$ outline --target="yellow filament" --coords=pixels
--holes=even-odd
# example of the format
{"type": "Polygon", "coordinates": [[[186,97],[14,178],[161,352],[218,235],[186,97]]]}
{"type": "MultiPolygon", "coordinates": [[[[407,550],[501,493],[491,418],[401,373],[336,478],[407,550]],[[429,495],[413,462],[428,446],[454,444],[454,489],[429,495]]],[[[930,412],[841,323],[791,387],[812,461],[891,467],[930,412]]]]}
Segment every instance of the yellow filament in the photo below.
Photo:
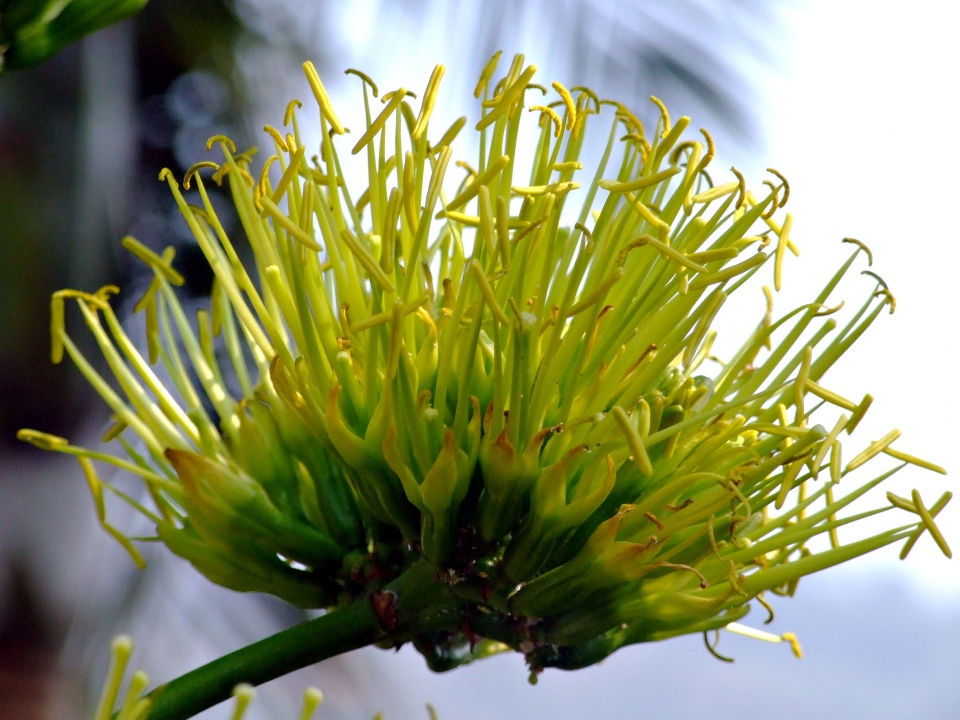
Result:
{"type": "Polygon", "coordinates": [[[444,146],[449,146],[454,140],[465,125],[467,120],[466,116],[460,116],[442,136],[438,142],[432,147],[433,151],[437,151],[444,146]]]}
{"type": "Polygon", "coordinates": [[[114,705],[116,701],[129,659],[133,652],[134,646],[133,642],[128,636],[119,636],[112,641],[111,648],[111,659],[104,688],[94,716],[95,720],[109,720],[113,712],[114,705]]]}
{"type": "Polygon", "coordinates": [[[933,538],[938,546],[947,558],[952,558],[952,552],[945,539],[936,525],[931,514],[924,505],[917,489],[912,490],[912,498],[917,511],[921,518],[925,527],[933,538]]]}
{"type": "Polygon", "coordinates": [[[522,96],[527,84],[536,72],[538,66],[534,65],[530,65],[523,72],[517,80],[507,88],[502,93],[496,106],[479,121],[476,126],[476,130],[480,131],[493,123],[502,115],[508,111],[516,100],[522,96]]]}
{"type": "Polygon", "coordinates": [[[473,179],[465,189],[446,205],[446,210],[456,209],[468,202],[478,194],[481,186],[487,185],[494,180],[507,165],[510,159],[508,155],[503,155],[491,164],[484,172],[473,179]]]}
{"type": "Polygon", "coordinates": [[[553,193],[559,195],[580,188],[580,183],[569,181],[546,185],[519,187],[512,187],[512,191],[518,195],[529,196],[533,196],[544,195],[548,193],[553,193]]]}
{"type": "Polygon", "coordinates": [[[268,198],[265,197],[261,199],[264,214],[269,214],[274,220],[278,224],[293,238],[308,248],[317,252],[321,251],[322,247],[287,216],[268,198]]]}
{"type": "Polygon", "coordinates": [[[917,457],[894,449],[890,447],[885,447],[882,452],[890,456],[913,465],[936,472],[943,475],[947,474],[945,469],[940,466],[917,457]]]}
{"type": "Polygon", "coordinates": [[[693,196],[691,200],[693,204],[704,203],[708,203],[714,200],[732,193],[739,189],[739,182],[731,182],[713,188],[693,196]]]}
{"type": "Polygon", "coordinates": [[[789,234],[792,227],[793,218],[791,213],[787,213],[784,220],[783,225],[778,235],[778,240],[775,257],[774,276],[774,286],[776,291],[780,291],[782,283],[782,268],[784,255],[789,238],[789,234]]]}
{"type": "Polygon", "coordinates": [[[554,137],[559,137],[563,126],[562,121],[558,114],[551,108],[542,105],[533,105],[527,110],[530,112],[538,111],[550,118],[554,125],[554,137]]]}
{"type": "Polygon", "coordinates": [[[305,691],[304,696],[303,706],[298,720],[311,720],[316,709],[322,702],[324,697],[322,692],[318,688],[310,687],[305,691]]]}
{"type": "Polygon", "coordinates": [[[567,115],[567,122],[566,126],[568,130],[572,129],[576,122],[577,113],[574,101],[568,90],[558,81],[554,81],[551,85],[558,93],[561,97],[563,102],[566,107],[567,115]]]}
{"type": "MultiPolygon", "coordinates": [[[[924,523],[920,528],[910,535],[903,547],[899,557],[902,561],[907,557],[912,548],[916,543],[926,529],[926,525],[924,523]]],[[[944,493],[938,501],[932,506],[927,511],[932,519],[938,515],[949,502],[952,498],[952,493],[948,491],[944,493]]]]}
{"type": "Polygon", "coordinates": [[[714,273],[697,276],[689,286],[689,290],[694,291],[711,284],[723,282],[744,272],[746,272],[766,261],[767,255],[758,252],[747,260],[714,273]]]}
{"type": "MultiPolygon", "coordinates": [[[[393,311],[389,311],[376,314],[350,325],[350,329],[354,334],[391,321],[393,317],[393,311]]],[[[417,312],[430,300],[430,294],[425,294],[416,300],[403,305],[401,311],[401,315],[404,316],[417,312]]]]}
{"type": "Polygon", "coordinates": [[[370,278],[378,283],[382,289],[391,294],[396,292],[396,286],[384,272],[377,261],[373,256],[358,240],[349,230],[345,229],[340,232],[340,237],[343,242],[350,250],[367,272],[370,278]]]}
{"type": "MultiPolygon", "coordinates": [[[[827,436],[821,443],[816,453],[810,466],[810,471],[815,480],[818,476],[819,470],[828,450],[833,446],[845,426],[847,422],[847,416],[842,414],[834,427],[827,436]]],[[[811,381],[807,380],[808,388],[811,381]]]]}
{"type": "Polygon", "coordinates": [[[627,416],[622,407],[616,406],[610,411],[624,436],[635,464],[639,472],[646,476],[652,476],[653,468],[639,432],[627,416]]]}
{"type": "Polygon", "coordinates": [[[895,428],[882,438],[872,443],[862,452],[849,462],[845,469],[848,472],[862,465],[885,450],[891,444],[900,437],[901,432],[895,428]]]}
{"type": "Polygon", "coordinates": [[[631,193],[627,191],[625,198],[645,221],[657,229],[662,241],[666,242],[669,238],[670,226],[666,223],[655,216],[651,210],[631,193]]]}
{"type": "MultiPolygon", "coordinates": [[[[293,179],[297,176],[299,167],[304,157],[306,148],[301,146],[292,157],[289,164],[275,188],[271,198],[272,202],[276,203],[280,201],[293,179]]],[[[265,186],[263,189],[265,194],[265,186]]]]}
{"type": "Polygon", "coordinates": [[[344,134],[344,128],[337,117],[324,87],[317,72],[315,67],[312,62],[306,61],[302,66],[313,93],[324,116],[330,124],[334,133],[339,134],[344,134]]]}
{"type": "Polygon", "coordinates": [[[596,288],[582,296],[581,300],[568,309],[564,316],[568,318],[580,313],[599,301],[624,275],[622,268],[617,268],[599,284],[596,288]]]}
{"type": "Polygon", "coordinates": [[[389,118],[401,104],[408,91],[404,88],[400,88],[396,92],[392,93],[388,104],[374,120],[355,145],[351,152],[352,154],[356,154],[382,130],[389,118]]]}
{"type": "Polygon", "coordinates": [[[476,259],[470,261],[470,269],[475,279],[486,304],[487,304],[493,315],[501,325],[508,326],[511,323],[496,299],[495,294],[489,283],[482,267],[476,259]]]}
{"type": "Polygon", "coordinates": [[[630,192],[654,186],[668,179],[681,172],[682,168],[676,167],[672,167],[665,170],[646,177],[641,177],[634,180],[622,183],[614,181],[602,180],[599,182],[600,187],[612,193],[623,193],[630,192]]]}
{"type": "Polygon", "coordinates": [[[245,683],[241,683],[233,688],[232,694],[235,699],[235,705],[232,720],[243,720],[247,708],[256,696],[254,687],[245,683]]]}
{"type": "Polygon", "coordinates": [[[699,273],[707,273],[707,269],[692,260],[687,256],[677,251],[668,245],[655,239],[648,235],[644,235],[636,241],[635,247],[640,247],[648,245],[654,248],[669,259],[684,267],[699,273]]]}
{"type": "Polygon", "coordinates": [[[817,383],[807,377],[806,385],[806,389],[812,394],[836,406],[852,412],[857,409],[857,405],[851,401],[821,386],[817,383]]]}
{"type": "Polygon", "coordinates": [[[185,281],[182,275],[167,264],[162,257],[151,250],[131,236],[128,235],[123,238],[121,242],[122,247],[146,264],[154,269],[169,282],[176,286],[182,286],[185,281]]]}
{"type": "Polygon", "coordinates": [[[65,319],[64,296],[59,293],[54,293],[51,299],[50,307],[51,315],[50,327],[51,341],[51,359],[54,364],[58,364],[62,361],[64,350],[62,338],[65,328],[65,319]]]}
{"type": "Polygon", "coordinates": [[[418,140],[426,128],[433,111],[439,86],[446,69],[443,64],[437,64],[432,73],[426,89],[424,95],[416,125],[412,133],[412,138],[414,141],[418,140]]]}

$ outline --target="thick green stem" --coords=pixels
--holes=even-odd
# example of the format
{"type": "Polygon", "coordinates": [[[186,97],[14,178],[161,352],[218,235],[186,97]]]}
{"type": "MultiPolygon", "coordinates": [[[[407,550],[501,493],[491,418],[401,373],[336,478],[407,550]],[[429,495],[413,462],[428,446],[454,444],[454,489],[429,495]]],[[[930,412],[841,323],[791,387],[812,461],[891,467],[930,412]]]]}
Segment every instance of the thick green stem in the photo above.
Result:
{"type": "Polygon", "coordinates": [[[227,655],[192,671],[156,689],[149,695],[154,703],[146,720],[184,720],[230,697],[233,689],[239,683],[259,684],[328,658],[392,637],[393,631],[400,632],[425,608],[443,596],[445,590],[436,583],[436,567],[420,560],[388,587],[388,591],[395,594],[396,626],[388,633],[383,627],[383,617],[379,618],[369,598],[365,597],[348,606],[286,630],[227,655]]]}

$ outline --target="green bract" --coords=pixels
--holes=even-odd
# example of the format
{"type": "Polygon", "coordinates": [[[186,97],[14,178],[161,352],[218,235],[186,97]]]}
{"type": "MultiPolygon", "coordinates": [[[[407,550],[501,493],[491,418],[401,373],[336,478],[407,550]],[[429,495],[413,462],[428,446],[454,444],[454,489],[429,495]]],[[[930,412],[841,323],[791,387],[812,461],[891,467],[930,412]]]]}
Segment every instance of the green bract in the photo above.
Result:
{"type": "Polygon", "coordinates": [[[759,273],[772,273],[778,290],[785,253],[795,253],[789,213],[779,218],[790,188],[775,170],[758,198],[734,168],[732,181],[715,185],[707,171],[715,152],[710,135],[686,140],[687,116],[672,122],[664,107],[652,133],[624,106],[554,82],[555,102],[518,55],[502,80],[493,81],[498,53],[480,78],[477,167],[451,162],[465,117],[442,134],[430,132],[429,118],[444,69],[438,65],[416,113],[404,88],[383,96],[384,110],[371,109],[378,88],[360,72],[367,128],[351,150],[367,167],[368,187],[348,189],[342,171],[344,130],[311,64],[304,67],[318,103],[322,144],[316,156],[301,143],[297,100],[286,109],[283,131],[268,127],[274,149],[257,181],[250,172],[253,150],[240,154],[225,136],[210,139],[223,153],[222,165],[203,161],[186,172],[184,188],[195,182],[202,206],[189,205],[171,171],[161,172],[215,275],[210,308],[188,319],[173,288],[183,282],[169,248],[160,256],[128,237],[123,244],[155,271],[153,283],[135,308],[146,314],[148,358],[127,338],[108,301],[114,290],[57,292],[52,303],[54,361],[66,351],[108,403],[118,422],[107,438],[121,444],[126,459],[75,447],[60,438],[23,430],[22,438],[81,458],[104,524],[140,560],[134,545],[107,524],[95,462],[111,464],[144,478],[159,539],[216,583],[238,590],[269,592],[301,607],[341,607],[341,628],[375,610],[374,628],[335,645],[414,642],[435,669],[445,669],[509,647],[524,653],[532,670],[591,665],[623,645],[726,627],[746,614],[753,599],[770,609],[764,594],[792,595],[801,577],[903,539],[909,548],[925,530],[949,552],[933,521],[950,494],[935,504],[889,495],[891,506],[848,514],[847,507],[906,464],[944,471],[893,448],[896,430],[843,465],[839,436],[852,433],[872,400],[851,401],[820,383],[828,370],[884,309],[895,305],[882,281],[870,286],[865,304],[840,328],[830,296],[845,272],[872,259],[860,242],[813,301],[774,320],[770,289],[762,320],[724,364],[712,356],[713,324],[728,297],[759,273]],[[254,259],[249,263],[219,222],[200,171],[209,165],[231,195],[254,259]],[[115,378],[109,383],[82,357],[64,330],[64,301],[75,301],[115,378]],[[898,507],[904,524],[845,545],[837,535],[844,525],[898,507]],[[577,158],[594,125],[609,138],[598,166],[587,171],[577,158]],[[858,481],[847,474],[880,454],[902,461],[892,470],[858,481]],[[521,141],[536,145],[530,168],[514,162],[521,141]],[[814,553],[807,544],[821,534],[830,540],[814,553]],[[158,362],[172,381],[166,385],[154,369],[158,362]]]}

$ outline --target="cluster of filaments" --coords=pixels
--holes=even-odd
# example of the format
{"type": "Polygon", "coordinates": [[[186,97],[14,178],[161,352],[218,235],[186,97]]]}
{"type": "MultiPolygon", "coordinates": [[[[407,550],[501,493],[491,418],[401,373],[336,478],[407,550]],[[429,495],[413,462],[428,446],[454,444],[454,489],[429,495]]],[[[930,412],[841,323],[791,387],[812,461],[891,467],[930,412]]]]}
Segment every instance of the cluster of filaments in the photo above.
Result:
{"type": "MultiPolygon", "coordinates": [[[[119,636],[111,643],[111,661],[92,720],[146,720],[152,706],[151,698],[141,696],[149,684],[149,677],[143,670],[136,670],[125,683],[125,677],[134,648],[134,642],[127,636],[119,636]]],[[[239,684],[233,690],[233,707],[230,717],[234,720],[243,720],[249,707],[256,695],[254,688],[247,684],[239,684]]],[[[323,693],[315,687],[308,687],[304,693],[299,720],[311,720],[323,700],[323,693]]],[[[432,708],[428,706],[431,720],[437,720],[432,708]]]]}
{"type": "Polygon", "coordinates": [[[860,243],[813,301],[774,320],[769,288],[765,315],[737,352],[724,363],[711,356],[714,321],[730,294],[763,269],[779,290],[784,256],[794,252],[790,215],[779,216],[790,189],[776,171],[757,197],[734,168],[732,181],[715,185],[707,171],[715,152],[709,133],[686,140],[687,116],[672,122],[664,107],[652,134],[623,104],[598,99],[588,88],[542,87],[519,55],[497,83],[495,55],[479,79],[478,165],[450,161],[463,117],[442,134],[431,132],[429,122],[444,68],[436,67],[416,113],[404,88],[382,95],[360,72],[367,126],[351,147],[368,171],[368,187],[352,196],[341,168],[344,130],[311,64],[304,65],[319,106],[320,152],[313,156],[301,141],[297,100],[288,105],[282,130],[266,127],[274,149],[258,178],[251,171],[253,150],[239,154],[229,138],[214,137],[224,162],[201,162],[186,173],[184,189],[195,183],[199,205],[189,204],[172,172],[161,173],[215,275],[210,308],[188,319],[173,288],[182,282],[170,248],[160,256],[129,237],[124,246],[154,269],[154,281],[136,308],[146,314],[147,356],[129,340],[108,301],[114,289],[58,292],[52,302],[54,361],[67,353],[109,404],[117,420],[107,439],[120,443],[127,457],[74,447],[63,439],[24,430],[24,439],[81,458],[104,526],[140,560],[137,548],[107,523],[96,461],[142,476],[155,508],[123,496],[156,523],[159,538],[216,582],[235,589],[267,591],[302,606],[329,606],[347,590],[350,561],[392,543],[443,567],[483,567],[494,606],[517,617],[550,618],[549,641],[571,645],[614,630],[630,643],[727,625],[766,591],[791,594],[799,577],[902,539],[909,549],[925,530],[949,553],[933,519],[946,503],[889,495],[891,506],[838,518],[838,513],[906,464],[944,471],[894,448],[894,430],[843,465],[840,438],[854,430],[872,399],[849,400],[820,382],[825,373],[893,300],[881,280],[842,327],[832,316],[831,293],[855,262],[872,259],[860,243]],[[201,175],[209,165],[231,195],[254,261],[246,262],[218,218],[201,175]],[[64,330],[64,301],[75,300],[114,377],[109,382],[81,355],[64,330]],[[849,545],[838,542],[840,527],[895,506],[911,513],[906,523],[849,545]],[[848,473],[881,454],[902,464],[837,496],[834,489],[848,473]],[[590,175],[578,159],[589,128],[598,122],[610,126],[602,158],[590,175]],[[529,169],[514,163],[532,125],[537,146],[529,169]],[[812,554],[807,544],[822,534],[831,546],[812,554]]]}

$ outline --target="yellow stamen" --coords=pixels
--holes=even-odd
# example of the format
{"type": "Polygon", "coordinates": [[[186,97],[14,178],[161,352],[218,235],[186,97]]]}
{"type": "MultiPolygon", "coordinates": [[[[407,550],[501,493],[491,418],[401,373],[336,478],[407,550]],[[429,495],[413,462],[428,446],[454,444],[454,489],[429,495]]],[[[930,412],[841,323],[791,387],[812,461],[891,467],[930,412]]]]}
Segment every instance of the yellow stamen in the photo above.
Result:
{"type": "Polygon", "coordinates": [[[301,146],[292,157],[288,166],[281,177],[271,197],[272,203],[278,203],[295,177],[297,177],[300,164],[304,157],[306,148],[301,146]]]}
{"type": "Polygon", "coordinates": [[[496,70],[498,63],[503,51],[499,50],[493,54],[484,67],[474,91],[474,97],[479,98],[496,70]]]}
{"type": "Polygon", "coordinates": [[[308,61],[303,64],[303,69],[322,113],[330,124],[335,134],[344,134],[344,128],[337,117],[328,96],[317,72],[315,67],[312,62],[308,61]]]}
{"type": "MultiPolygon", "coordinates": [[[[822,462],[829,450],[833,445],[846,425],[847,419],[847,415],[841,415],[834,427],[827,436],[821,443],[816,453],[810,466],[810,470],[813,477],[817,479],[822,462]]],[[[811,381],[807,380],[808,389],[811,381]]]]}
{"type": "Polygon", "coordinates": [[[376,84],[368,75],[361,71],[353,68],[349,68],[343,73],[349,75],[351,74],[357,76],[371,87],[373,95],[376,98],[379,94],[378,89],[376,84]]]}
{"type": "Polygon", "coordinates": [[[302,102],[298,99],[294,98],[288,103],[284,114],[283,125],[285,126],[289,125],[294,116],[295,110],[303,107],[302,102]]]}
{"type": "Polygon", "coordinates": [[[624,272],[622,268],[617,268],[599,284],[596,288],[582,296],[581,300],[569,308],[564,316],[568,318],[580,313],[599,301],[623,276],[624,272]]]}
{"type": "Polygon", "coordinates": [[[323,701],[324,695],[318,688],[310,687],[305,691],[304,696],[303,706],[298,720],[311,720],[316,709],[323,701]]]}
{"type": "Polygon", "coordinates": [[[577,113],[574,101],[568,90],[558,81],[554,81],[551,85],[558,93],[561,97],[566,108],[567,114],[567,122],[566,126],[568,130],[572,129],[576,122],[577,113]]]}
{"type": "Polygon", "coordinates": [[[224,135],[219,134],[211,137],[207,140],[206,146],[206,150],[210,151],[215,142],[220,142],[229,150],[231,154],[236,154],[236,146],[230,138],[224,135]]]}
{"type": "MultiPolygon", "coordinates": [[[[909,536],[900,553],[900,559],[903,560],[908,556],[910,551],[922,535],[927,529],[926,525],[922,523],[921,527],[909,536]]],[[[952,493],[947,490],[935,504],[928,509],[931,519],[935,518],[949,502],[952,498],[952,493]]]]}
{"type": "Polygon", "coordinates": [[[622,407],[616,405],[611,412],[624,437],[638,471],[645,476],[652,476],[653,468],[645,448],[643,441],[636,428],[626,414],[622,407]]]}
{"type": "Polygon", "coordinates": [[[750,270],[766,261],[767,255],[758,252],[747,260],[714,273],[704,275],[700,275],[689,285],[689,290],[694,291],[711,284],[723,282],[750,270]]]}
{"type": "Polygon", "coordinates": [[[392,94],[388,103],[378,116],[374,120],[366,131],[360,138],[350,153],[355,155],[377,135],[383,128],[390,117],[401,104],[405,96],[410,93],[404,88],[400,88],[392,94]]]}
{"type": "Polygon", "coordinates": [[[183,185],[184,189],[190,189],[192,176],[203,168],[213,168],[216,172],[221,168],[218,164],[211,161],[201,161],[191,166],[184,175],[183,185]]]}
{"type": "Polygon", "coordinates": [[[435,66],[429,81],[425,92],[417,122],[411,136],[414,141],[418,140],[426,128],[435,105],[439,85],[445,72],[445,67],[442,63],[435,66]]]}
{"type": "Polygon", "coordinates": [[[646,177],[641,177],[634,180],[622,183],[614,181],[604,180],[600,181],[599,186],[613,194],[630,192],[650,187],[656,185],[668,179],[681,172],[683,168],[677,167],[672,167],[662,171],[646,177]]]}
{"type": "Polygon", "coordinates": [[[182,286],[185,280],[181,274],[169,266],[160,255],[151,250],[131,236],[128,235],[123,238],[121,242],[122,247],[146,264],[153,268],[170,283],[176,286],[182,286]]]}
{"type": "Polygon", "coordinates": [[[522,187],[512,187],[512,191],[518,195],[531,196],[544,195],[548,193],[553,193],[557,195],[563,194],[580,188],[580,183],[569,181],[545,185],[522,187]]]}
{"type": "Polygon", "coordinates": [[[489,283],[482,267],[476,259],[470,261],[470,269],[475,279],[486,304],[487,304],[493,315],[501,325],[509,326],[510,322],[508,318],[497,301],[493,290],[489,283]]]}
{"type": "Polygon", "coordinates": [[[529,112],[538,111],[550,118],[554,125],[554,137],[559,137],[561,133],[563,125],[562,121],[558,114],[551,108],[543,105],[533,105],[528,110],[529,112]]]}
{"type": "Polygon", "coordinates": [[[494,180],[497,176],[507,165],[510,159],[508,155],[503,155],[493,162],[484,172],[473,179],[465,189],[446,205],[446,210],[456,209],[467,203],[478,194],[481,186],[487,185],[494,180]]]}
{"type": "Polygon", "coordinates": [[[858,240],[853,238],[846,237],[841,240],[842,243],[854,244],[863,250],[867,255],[868,262],[868,266],[872,266],[873,260],[872,253],[870,249],[865,244],[858,240]]]}
{"type": "Polygon", "coordinates": [[[901,431],[894,429],[882,438],[872,443],[862,452],[847,464],[845,471],[848,472],[862,465],[880,453],[901,436],[901,431]]]}
{"type": "Polygon", "coordinates": [[[435,152],[444,146],[449,146],[454,140],[465,125],[467,121],[466,116],[462,116],[456,120],[441,137],[439,141],[431,148],[435,152]]]}
{"type": "Polygon", "coordinates": [[[704,203],[708,203],[721,197],[731,194],[739,189],[739,182],[733,182],[715,187],[693,196],[691,200],[693,204],[704,203]]]}
{"type": "Polygon", "coordinates": [[[668,242],[670,230],[670,225],[661,220],[653,214],[652,210],[639,200],[631,192],[626,192],[625,198],[645,221],[657,229],[659,236],[664,243],[668,242]]]}
{"type": "Polygon", "coordinates": [[[260,199],[263,209],[263,214],[269,214],[274,220],[278,224],[293,238],[308,248],[316,252],[320,252],[322,248],[317,242],[306,233],[278,208],[269,198],[264,197],[260,199]]]}
{"type": "Polygon", "coordinates": [[[707,143],[707,150],[698,167],[698,171],[704,170],[710,163],[715,156],[715,145],[712,137],[708,131],[705,128],[701,128],[700,131],[707,143]]]}
{"type": "Polygon", "coordinates": [[[793,220],[791,213],[787,213],[784,220],[783,225],[778,235],[778,241],[775,254],[774,277],[774,286],[776,291],[780,291],[782,284],[782,272],[783,260],[793,220]]]}
{"type": "Polygon", "coordinates": [[[882,452],[890,456],[913,465],[936,472],[940,474],[947,475],[946,471],[943,467],[917,457],[894,449],[890,447],[885,447],[882,452]]]}
{"type": "Polygon", "coordinates": [[[348,229],[343,229],[340,234],[340,238],[353,254],[367,272],[370,278],[378,283],[384,291],[392,294],[396,292],[396,286],[384,272],[375,258],[348,229]]]}
{"type": "Polygon", "coordinates": [[[933,538],[938,546],[947,558],[952,558],[952,552],[945,539],[936,525],[931,514],[924,505],[917,489],[912,490],[912,497],[916,510],[920,516],[925,527],[933,538]]]}
{"type": "Polygon", "coordinates": [[[776,176],[783,184],[784,194],[777,207],[783,208],[786,204],[789,198],[790,192],[790,187],[786,178],[779,171],[769,166],[766,170],[776,176]]]}
{"type": "Polygon", "coordinates": [[[536,72],[538,66],[534,65],[530,65],[523,72],[517,80],[501,94],[497,105],[477,123],[476,130],[482,130],[493,123],[502,115],[507,112],[518,98],[522,98],[522,94],[525,89],[527,84],[536,72]]]}
{"type": "Polygon", "coordinates": [[[660,137],[665,138],[671,129],[671,125],[669,113],[666,107],[662,101],[656,97],[651,95],[650,100],[656,105],[657,105],[661,113],[661,117],[663,122],[663,128],[660,137]]]}
{"type": "Polygon", "coordinates": [[[264,126],[263,130],[269,134],[270,134],[278,149],[278,151],[288,152],[292,151],[279,131],[271,125],[268,124],[264,126]]]}

